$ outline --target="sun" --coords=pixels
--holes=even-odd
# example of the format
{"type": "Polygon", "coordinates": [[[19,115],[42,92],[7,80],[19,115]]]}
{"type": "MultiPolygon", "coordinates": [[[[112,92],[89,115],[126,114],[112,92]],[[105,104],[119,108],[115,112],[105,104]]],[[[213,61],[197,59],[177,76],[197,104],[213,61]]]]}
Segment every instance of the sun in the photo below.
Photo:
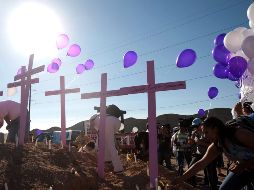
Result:
{"type": "Polygon", "coordinates": [[[7,23],[7,31],[10,37],[12,43],[16,50],[22,53],[22,54],[29,55],[33,53],[40,57],[48,56],[52,56],[56,53],[57,49],[55,43],[56,45],[56,38],[59,34],[63,33],[63,28],[59,19],[56,14],[52,10],[45,6],[45,5],[33,2],[29,2],[21,5],[13,10],[10,14],[7,23]]]}

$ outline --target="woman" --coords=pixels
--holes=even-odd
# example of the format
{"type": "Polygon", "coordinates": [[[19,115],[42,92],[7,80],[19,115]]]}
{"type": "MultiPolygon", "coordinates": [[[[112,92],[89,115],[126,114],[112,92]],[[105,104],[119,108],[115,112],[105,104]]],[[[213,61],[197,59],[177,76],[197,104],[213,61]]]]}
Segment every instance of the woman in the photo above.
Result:
{"type": "Polygon", "coordinates": [[[254,132],[246,128],[237,126],[233,127],[225,126],[222,121],[214,117],[210,117],[205,120],[202,127],[204,134],[212,143],[208,148],[205,154],[202,159],[197,162],[191,167],[181,176],[177,178],[173,181],[174,184],[178,184],[194,175],[199,171],[203,169],[216,158],[222,152],[231,159],[238,162],[230,168],[230,172],[224,180],[220,187],[220,190],[239,190],[243,187],[249,184],[254,182],[254,132]]]}

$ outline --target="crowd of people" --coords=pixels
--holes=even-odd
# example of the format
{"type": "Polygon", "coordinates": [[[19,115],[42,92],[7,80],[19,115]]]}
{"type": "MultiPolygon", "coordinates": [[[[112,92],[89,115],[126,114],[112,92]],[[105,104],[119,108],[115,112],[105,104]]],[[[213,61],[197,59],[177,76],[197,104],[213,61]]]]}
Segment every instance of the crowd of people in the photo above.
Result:
{"type": "Polygon", "coordinates": [[[185,130],[185,136],[182,134],[183,128],[180,123],[180,130],[176,134],[176,138],[172,141],[181,148],[176,148],[176,158],[178,162],[178,177],[172,182],[175,184],[179,184],[186,180],[194,186],[195,186],[195,174],[201,170],[205,170],[205,175],[211,190],[215,189],[226,190],[238,190],[242,189],[246,190],[250,190],[254,189],[254,112],[252,106],[252,102],[246,102],[242,103],[237,103],[232,110],[232,114],[234,119],[224,123],[216,117],[209,117],[203,120],[199,119],[194,119],[192,123],[193,129],[188,138],[187,130],[185,130]],[[223,167],[223,154],[227,157],[231,164],[228,168],[228,172],[221,185],[218,188],[218,177],[216,167],[223,167]],[[194,151],[193,157],[191,162],[189,162],[189,152],[188,148],[194,144],[196,147],[196,151],[194,151]],[[182,170],[183,158],[183,153],[188,167],[187,171],[183,172],[182,170]],[[177,140],[177,136],[180,136],[180,140],[177,140]]]}
{"type": "MultiPolygon", "coordinates": [[[[195,176],[199,171],[204,170],[204,185],[208,185],[211,190],[221,189],[220,190],[254,190],[254,114],[252,101],[251,102],[237,103],[232,110],[232,114],[233,120],[224,123],[219,119],[215,117],[180,119],[178,126],[173,128],[168,124],[163,125],[157,124],[158,138],[158,164],[165,166],[168,170],[177,170],[177,176],[172,183],[176,185],[186,182],[195,187],[197,184],[197,180],[195,176]],[[227,167],[227,175],[220,172],[222,167],[227,167]],[[174,168],[171,161],[176,158],[177,168],[174,168]],[[224,180],[219,185],[218,176],[224,177],[224,180]],[[229,164],[225,165],[224,157],[227,157],[229,164]]],[[[116,147],[114,134],[118,132],[123,121],[123,111],[114,105],[109,105],[106,110],[105,131],[105,161],[113,163],[114,173],[121,174],[124,169],[122,164],[116,147]]],[[[0,128],[6,121],[9,133],[7,142],[14,142],[14,138],[18,135],[18,131],[20,115],[20,105],[12,101],[5,101],[0,103],[0,128]]],[[[148,147],[149,143],[148,132],[139,132],[135,137],[136,154],[137,158],[148,161],[149,157],[148,147]]],[[[90,129],[98,132],[100,127],[100,114],[95,114],[90,119],[90,129]]]]}

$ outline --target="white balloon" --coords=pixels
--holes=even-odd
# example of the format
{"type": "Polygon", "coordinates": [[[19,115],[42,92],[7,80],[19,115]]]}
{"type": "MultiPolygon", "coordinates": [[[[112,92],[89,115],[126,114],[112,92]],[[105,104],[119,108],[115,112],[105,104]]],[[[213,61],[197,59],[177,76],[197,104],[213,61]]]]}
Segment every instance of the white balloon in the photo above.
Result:
{"type": "Polygon", "coordinates": [[[250,28],[254,28],[254,23],[253,25],[252,21],[249,21],[249,26],[250,28]]]}
{"type": "Polygon", "coordinates": [[[248,7],[247,12],[247,16],[249,20],[253,23],[254,23],[254,3],[253,3],[248,7]]]}
{"type": "Polygon", "coordinates": [[[242,49],[245,55],[251,59],[254,57],[254,36],[248,36],[248,37],[244,39],[242,45],[242,49]]]}
{"type": "Polygon", "coordinates": [[[232,31],[236,31],[241,33],[246,30],[248,29],[245,27],[239,27],[237,28],[236,28],[232,31]]]}
{"type": "Polygon", "coordinates": [[[138,128],[137,127],[133,127],[132,132],[134,133],[138,132],[138,128]]]}
{"type": "Polygon", "coordinates": [[[15,95],[17,91],[16,87],[11,87],[13,88],[8,88],[7,91],[7,96],[14,96],[15,95]]]}
{"type": "Polygon", "coordinates": [[[248,29],[244,31],[243,30],[242,34],[245,40],[246,37],[254,35],[254,33],[253,29],[248,29]]]}
{"type": "Polygon", "coordinates": [[[225,47],[231,52],[234,53],[241,49],[241,46],[244,38],[242,32],[238,31],[232,31],[228,33],[227,34],[224,39],[224,43],[225,47]]]}
{"type": "Polygon", "coordinates": [[[242,57],[247,60],[246,61],[250,60],[249,59],[244,53],[242,50],[238,50],[236,53],[232,53],[230,54],[230,58],[238,56],[242,57]]]}
{"type": "Polygon", "coordinates": [[[247,67],[249,72],[253,75],[254,75],[254,59],[251,59],[248,63],[247,67]]]}

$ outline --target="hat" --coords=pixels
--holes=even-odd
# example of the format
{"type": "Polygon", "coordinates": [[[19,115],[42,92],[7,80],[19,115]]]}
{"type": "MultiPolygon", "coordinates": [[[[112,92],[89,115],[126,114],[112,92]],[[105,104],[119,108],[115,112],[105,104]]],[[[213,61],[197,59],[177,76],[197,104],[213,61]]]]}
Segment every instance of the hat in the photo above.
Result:
{"type": "Polygon", "coordinates": [[[193,126],[200,126],[202,122],[203,121],[199,118],[195,118],[194,120],[193,118],[192,125],[193,126]]]}
{"type": "Polygon", "coordinates": [[[179,127],[174,127],[173,130],[174,133],[178,131],[179,129],[179,127]]]}

